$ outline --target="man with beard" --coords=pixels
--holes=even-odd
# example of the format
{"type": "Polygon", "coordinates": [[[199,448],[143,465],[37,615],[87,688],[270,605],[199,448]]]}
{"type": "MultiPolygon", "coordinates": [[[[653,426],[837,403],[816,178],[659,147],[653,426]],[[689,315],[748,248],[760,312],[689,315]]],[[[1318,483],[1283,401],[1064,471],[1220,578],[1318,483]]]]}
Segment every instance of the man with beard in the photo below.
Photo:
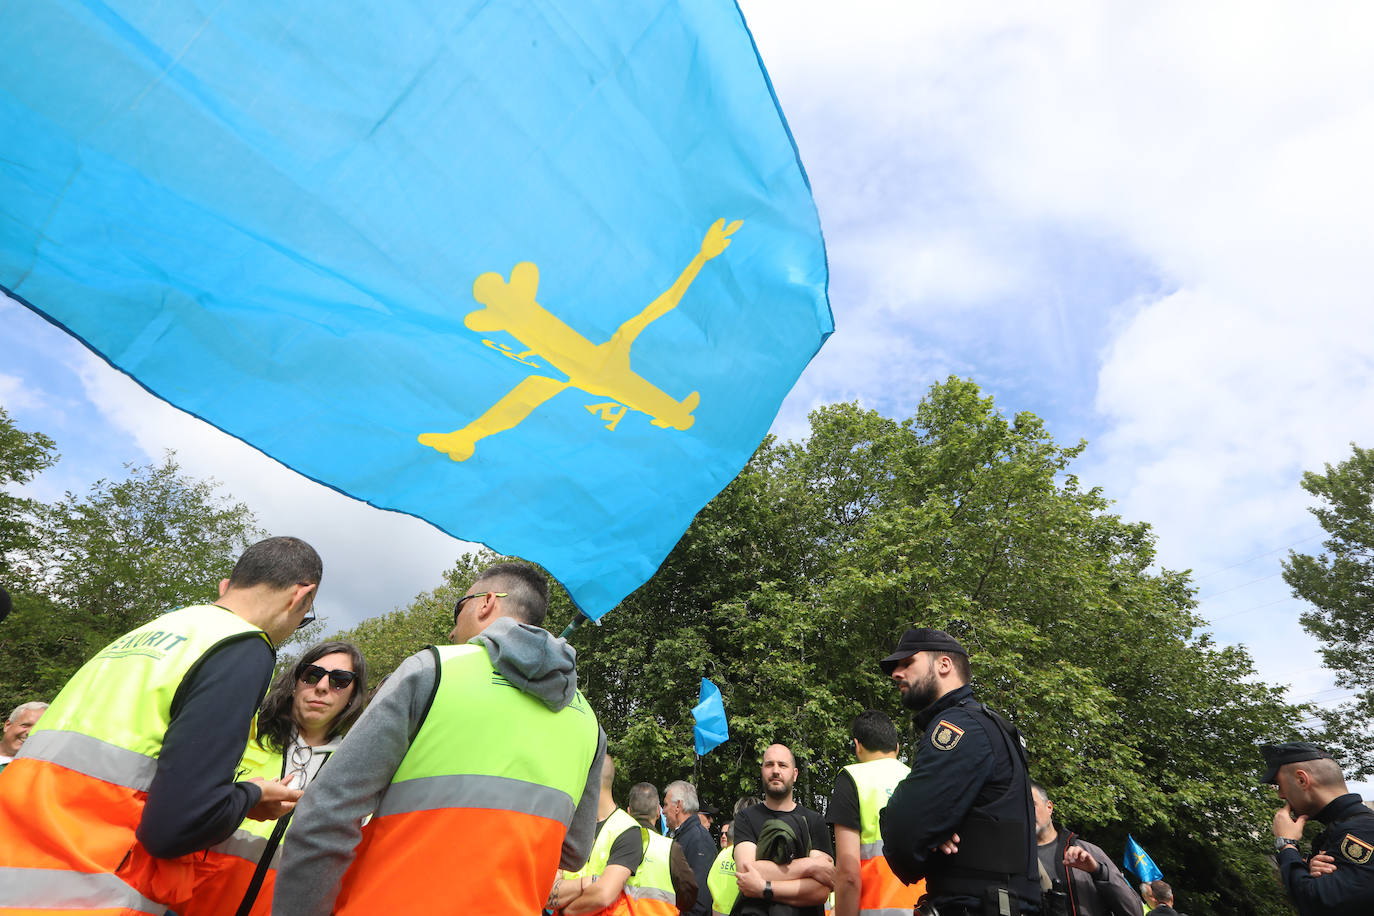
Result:
{"type": "Polygon", "coordinates": [[[880,662],[883,671],[895,681],[922,734],[910,774],[898,785],[879,818],[885,858],[895,875],[906,883],[927,879],[926,902],[944,915],[1008,916],[1038,909],[1041,894],[1034,828],[1035,819],[1022,739],[1013,726],[973,698],[967,651],[944,631],[919,628],[905,631],[895,651],[880,662]]]}
{"type": "Polygon", "coordinates": [[[762,767],[765,802],[739,812],[733,823],[734,853],[739,891],[742,898],[734,910],[739,913],[770,913],[779,910],[773,904],[785,904],[791,916],[822,916],[824,903],[834,885],[834,867],[828,831],[820,813],[795,803],[792,792],[799,771],[792,751],[785,745],[775,743],[765,750],[762,767]],[[779,856],[776,849],[788,850],[779,856]]]}
{"type": "Polygon", "coordinates": [[[1060,895],[1068,913],[1074,916],[1101,916],[1106,913],[1115,916],[1143,916],[1141,899],[1102,849],[1088,842],[1071,831],[1059,829],[1053,820],[1054,805],[1043,785],[1031,782],[1036,819],[1037,855],[1054,892],[1060,895]]]}

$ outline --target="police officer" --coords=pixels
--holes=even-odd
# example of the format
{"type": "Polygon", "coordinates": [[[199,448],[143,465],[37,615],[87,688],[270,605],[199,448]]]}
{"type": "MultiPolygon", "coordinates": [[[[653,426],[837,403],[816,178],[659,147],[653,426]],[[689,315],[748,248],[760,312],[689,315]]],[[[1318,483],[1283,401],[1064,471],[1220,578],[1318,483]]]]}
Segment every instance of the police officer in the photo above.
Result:
{"type": "Polygon", "coordinates": [[[1363,804],[1358,794],[1348,793],[1341,768],[1328,752],[1311,743],[1297,742],[1261,747],[1266,766],[1262,781],[1277,786],[1279,796],[1287,803],[1274,814],[1273,830],[1281,878],[1300,916],[1331,916],[1374,913],[1374,812],[1363,804]],[[1297,847],[1309,816],[1321,822],[1327,828],[1313,840],[1311,861],[1305,861],[1297,847]]]}
{"type": "Polygon", "coordinates": [[[939,629],[907,629],[894,652],[880,662],[883,671],[897,682],[905,706],[916,713],[915,722],[922,732],[910,774],[898,785],[879,819],[885,857],[895,875],[908,884],[926,878],[928,891],[921,907],[944,916],[1005,916],[1038,910],[1040,895],[1033,804],[1022,739],[1012,725],[973,698],[967,652],[954,638],[939,629]]]}

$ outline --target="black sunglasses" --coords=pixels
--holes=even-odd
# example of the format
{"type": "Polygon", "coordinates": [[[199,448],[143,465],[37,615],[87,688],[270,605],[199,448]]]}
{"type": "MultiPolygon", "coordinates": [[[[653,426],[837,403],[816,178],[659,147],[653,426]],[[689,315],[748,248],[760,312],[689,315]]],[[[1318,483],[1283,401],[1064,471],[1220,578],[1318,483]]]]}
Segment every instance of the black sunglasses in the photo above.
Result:
{"type": "Polygon", "coordinates": [[[463,603],[470,599],[484,597],[488,595],[492,595],[496,597],[506,597],[509,593],[501,592],[483,592],[464,596],[459,598],[456,602],[454,609],[454,623],[456,627],[463,603]]]}
{"type": "Polygon", "coordinates": [[[355,672],[340,669],[332,670],[327,670],[312,664],[303,669],[299,676],[299,680],[311,686],[316,685],[322,677],[328,676],[330,686],[335,690],[341,690],[353,683],[356,677],[355,672]]]}

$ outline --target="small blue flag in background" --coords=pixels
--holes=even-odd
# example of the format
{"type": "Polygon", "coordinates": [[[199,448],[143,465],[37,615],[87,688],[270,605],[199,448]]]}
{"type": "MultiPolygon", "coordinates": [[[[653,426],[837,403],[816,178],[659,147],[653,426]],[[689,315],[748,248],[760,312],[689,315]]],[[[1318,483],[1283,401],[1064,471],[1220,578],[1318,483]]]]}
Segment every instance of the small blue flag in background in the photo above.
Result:
{"type": "Polygon", "coordinates": [[[1125,853],[1123,857],[1123,864],[1128,872],[1135,874],[1144,882],[1150,882],[1163,879],[1163,873],[1138,843],[1134,840],[1133,836],[1128,835],[1128,840],[1125,853]]]}
{"type": "Polygon", "coordinates": [[[721,693],[718,687],[704,677],[701,681],[699,701],[691,712],[696,722],[694,729],[696,755],[701,756],[728,740],[729,732],[721,693]]]}
{"type": "Polygon", "coordinates": [[[730,0],[533,2],[236,0],[208,5],[194,0],[47,0],[6,6],[0,52],[0,287],[72,334],[150,391],[314,479],[377,506],[413,514],[454,535],[542,563],[594,619],[651,576],[695,515],[746,463],[792,384],[832,330],[824,246],[807,178],[740,10],[730,0]]]}

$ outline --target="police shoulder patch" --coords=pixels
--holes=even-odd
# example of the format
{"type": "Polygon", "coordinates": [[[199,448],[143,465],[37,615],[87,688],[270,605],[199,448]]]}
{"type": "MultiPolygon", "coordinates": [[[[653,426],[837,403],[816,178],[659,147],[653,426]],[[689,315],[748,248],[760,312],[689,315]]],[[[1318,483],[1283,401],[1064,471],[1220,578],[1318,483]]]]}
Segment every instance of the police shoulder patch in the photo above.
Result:
{"type": "Polygon", "coordinates": [[[946,720],[941,719],[937,724],[931,736],[931,743],[937,750],[946,751],[951,750],[958,744],[964,733],[962,729],[946,720]]]}
{"type": "Polygon", "coordinates": [[[1370,861],[1371,857],[1374,853],[1374,845],[1351,834],[1347,834],[1341,842],[1340,851],[1343,856],[1354,864],[1364,864],[1370,861]]]}

